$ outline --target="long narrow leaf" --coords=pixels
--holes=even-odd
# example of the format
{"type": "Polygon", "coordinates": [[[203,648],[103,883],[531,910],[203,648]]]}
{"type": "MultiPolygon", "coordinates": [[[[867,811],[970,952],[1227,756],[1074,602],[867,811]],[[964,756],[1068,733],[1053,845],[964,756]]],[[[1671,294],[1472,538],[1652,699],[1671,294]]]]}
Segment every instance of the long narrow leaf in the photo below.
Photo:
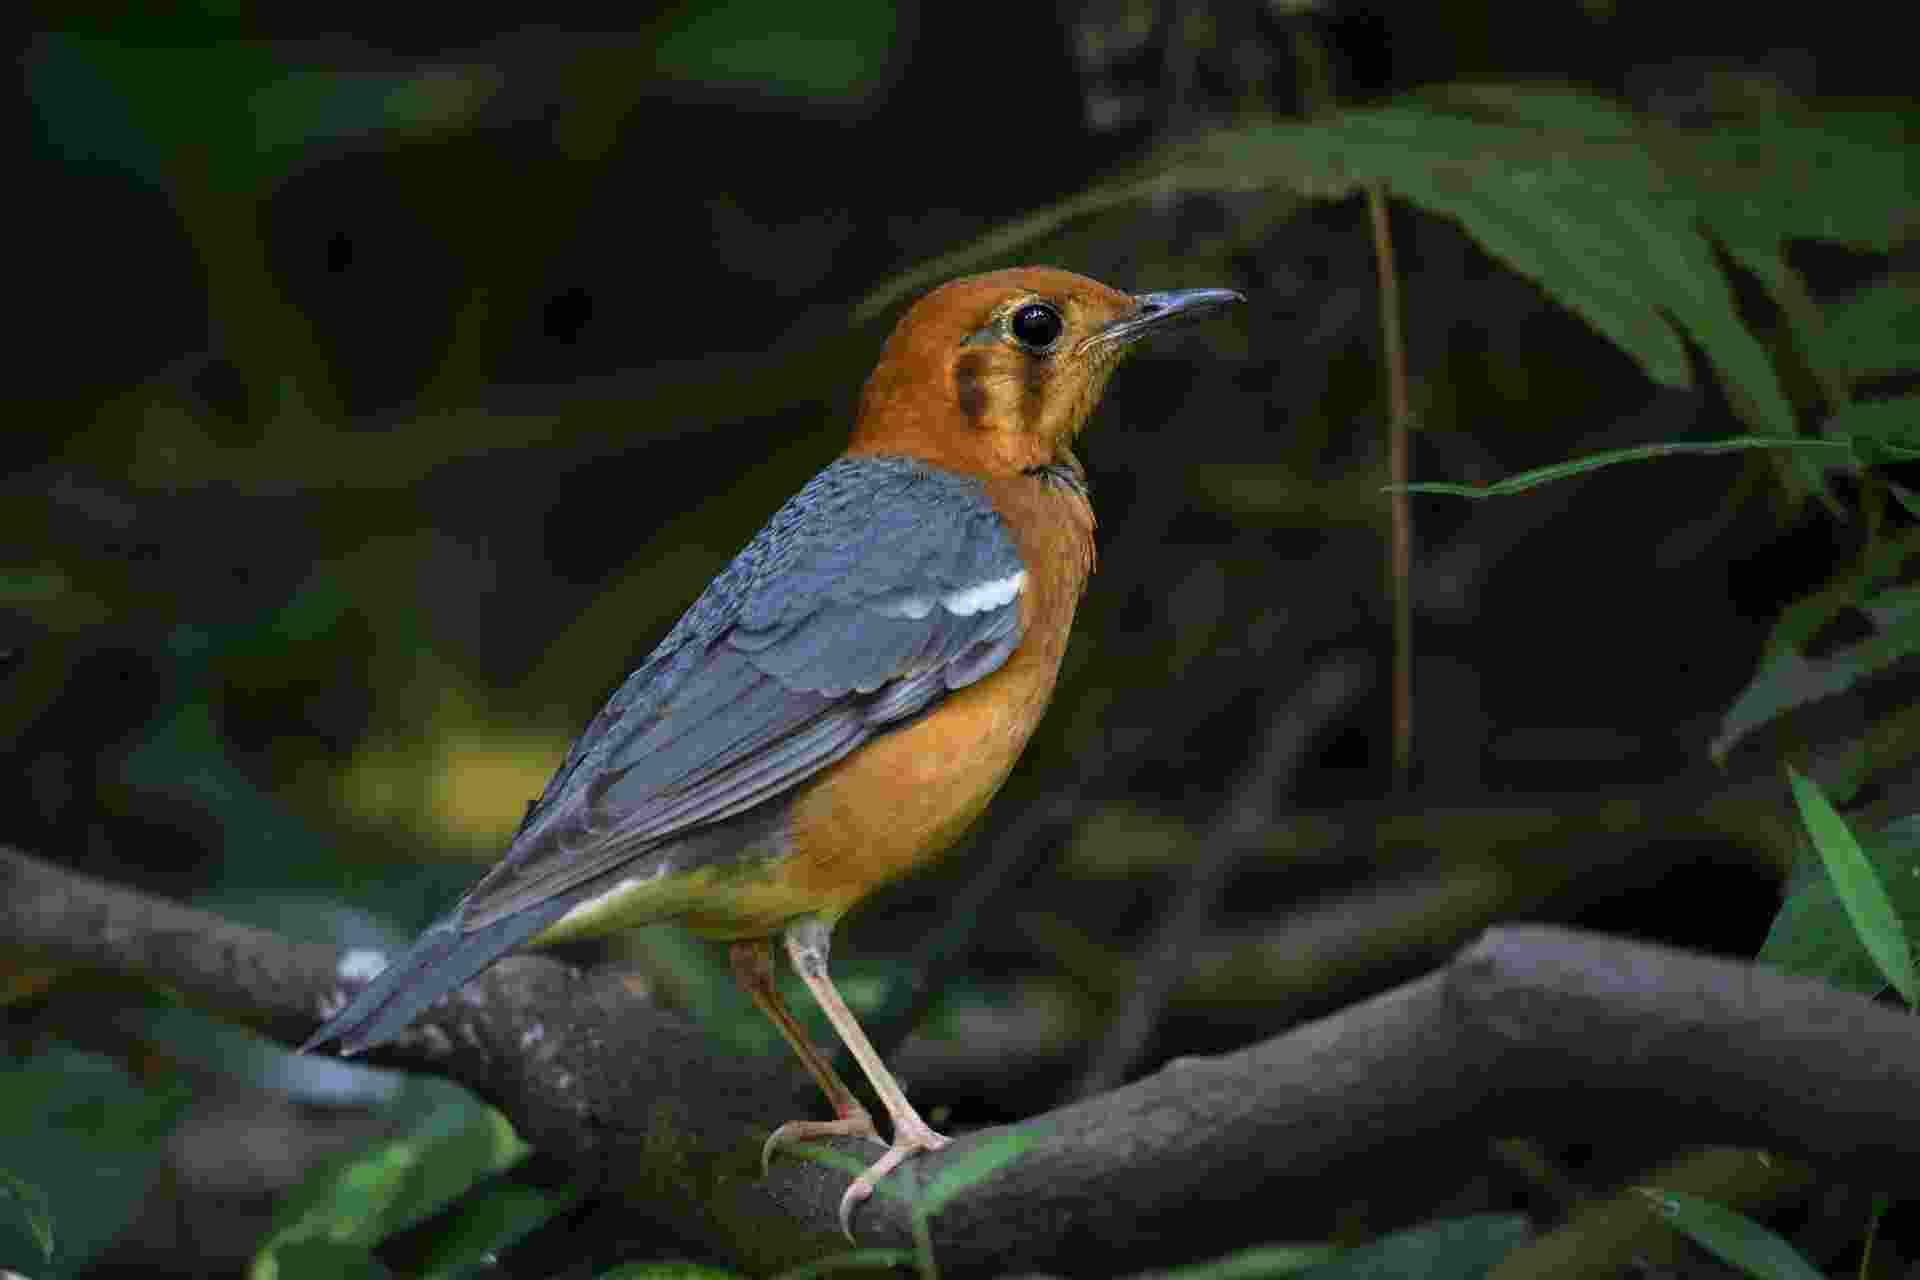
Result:
{"type": "MultiPolygon", "coordinates": [[[[773,1280],[812,1280],[816,1277],[842,1272],[860,1270],[890,1270],[914,1265],[915,1257],[913,1251],[901,1249],[861,1249],[831,1256],[776,1275],[773,1280]]],[[[632,1280],[648,1280],[637,1274],[632,1280]]],[[[715,1273],[721,1277],[727,1273],[715,1273]]],[[[618,1280],[614,1276],[607,1280],[618,1280]]]]}
{"type": "Polygon", "coordinates": [[[1848,916],[1862,942],[1886,978],[1910,1005],[1920,1004],[1920,981],[1916,977],[1912,951],[1884,885],[1853,833],[1816,784],[1789,766],[1789,781],[1804,822],[1848,916]]]}
{"type": "Polygon", "coordinates": [[[1340,1246],[1323,1244],[1258,1246],[1199,1263],[1168,1270],[1137,1273],[1127,1280],[1270,1280],[1304,1273],[1338,1259],[1345,1251],[1340,1246]]]}
{"type": "Polygon", "coordinates": [[[1745,1216],[1717,1204],[1685,1194],[1642,1187],[1634,1189],[1651,1202],[1671,1224],[1724,1261],[1761,1280],[1825,1280],[1824,1276],[1784,1239],[1745,1216]]]}
{"type": "Polygon", "coordinates": [[[1407,492],[1476,498],[1514,495],[1557,480],[1616,464],[1682,454],[1715,454],[1755,449],[1786,449],[1847,455],[1850,447],[1842,441],[1766,436],[1745,436],[1712,441],[1658,443],[1607,451],[1530,470],[1484,486],[1424,481],[1405,486],[1407,492]]]}

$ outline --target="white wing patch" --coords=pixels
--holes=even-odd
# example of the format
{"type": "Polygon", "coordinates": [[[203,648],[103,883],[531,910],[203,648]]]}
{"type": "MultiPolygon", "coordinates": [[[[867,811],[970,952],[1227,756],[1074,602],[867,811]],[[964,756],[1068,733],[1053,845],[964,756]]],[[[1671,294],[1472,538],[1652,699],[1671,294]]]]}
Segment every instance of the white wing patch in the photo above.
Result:
{"type": "Polygon", "coordinates": [[[1001,579],[987,581],[953,593],[943,598],[940,603],[950,612],[960,617],[1003,606],[1012,601],[1022,589],[1027,578],[1027,572],[1023,569],[1001,579]]]}
{"type": "Polygon", "coordinates": [[[891,599],[877,609],[882,615],[917,620],[924,618],[930,613],[934,602],[931,597],[915,596],[908,596],[891,599]]]}
{"type": "MultiPolygon", "coordinates": [[[[966,616],[1001,607],[1015,599],[1027,581],[1027,572],[1023,569],[1006,577],[982,582],[939,597],[937,602],[948,612],[957,616],[966,616]]],[[[879,611],[884,615],[916,620],[926,617],[934,607],[935,599],[929,596],[907,596],[894,599],[881,606],[879,611]]]]}
{"type": "Polygon", "coordinates": [[[342,954],[336,967],[336,975],[343,980],[369,982],[388,966],[389,958],[381,951],[369,949],[349,949],[342,954]]]}

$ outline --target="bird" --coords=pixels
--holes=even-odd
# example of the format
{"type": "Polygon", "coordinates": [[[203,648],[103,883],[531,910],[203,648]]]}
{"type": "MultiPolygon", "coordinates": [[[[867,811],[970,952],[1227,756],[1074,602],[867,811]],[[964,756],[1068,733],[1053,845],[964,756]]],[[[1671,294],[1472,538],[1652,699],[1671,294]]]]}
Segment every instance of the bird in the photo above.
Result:
{"type": "Polygon", "coordinates": [[[589,723],[528,812],[499,862],[395,960],[330,1014],[300,1050],[335,1043],[347,1055],[396,1039],[423,1012],[510,951],[667,921],[728,945],[733,975],[825,1094],[835,1118],[781,1123],[762,1145],[763,1172],[779,1147],[810,1138],[849,1134],[889,1148],[842,1195],[838,1221],[850,1239],[853,1209],[902,1161],[949,1145],[916,1111],[833,984],[828,960],[833,926],[863,898],[950,850],[1006,780],[1052,697],[1076,608],[1095,564],[1095,524],[1087,476],[1072,449],[1121,358],[1142,339],[1246,298],[1234,289],[1210,288],[1130,294],[1058,267],[1018,267],[950,280],[911,304],[888,339],[860,397],[848,448],[800,489],[716,578],[589,723]],[[877,1094],[891,1124],[891,1142],[786,1006],[775,982],[775,940],[877,1094]]]}

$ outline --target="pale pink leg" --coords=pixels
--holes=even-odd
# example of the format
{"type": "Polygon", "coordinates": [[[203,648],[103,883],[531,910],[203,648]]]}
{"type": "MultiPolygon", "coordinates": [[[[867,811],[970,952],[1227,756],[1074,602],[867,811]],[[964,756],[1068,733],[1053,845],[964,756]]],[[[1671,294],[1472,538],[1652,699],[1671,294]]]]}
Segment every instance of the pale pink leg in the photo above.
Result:
{"type": "Polygon", "coordinates": [[[943,1149],[952,1140],[934,1131],[918,1114],[837,991],[828,972],[829,926],[814,917],[803,917],[788,926],[784,940],[790,960],[874,1088],[890,1118],[893,1132],[890,1150],[853,1182],[842,1198],[839,1215],[843,1231],[851,1239],[850,1217],[854,1206],[871,1195],[876,1183],[907,1159],[920,1152],[943,1149]]]}
{"type": "Polygon", "coordinates": [[[837,1116],[833,1121],[790,1121],[777,1128],[762,1147],[763,1175],[775,1148],[788,1142],[814,1137],[847,1135],[881,1141],[868,1111],[851,1092],[787,1008],[774,981],[771,947],[767,939],[735,942],[729,950],[736,982],[776,1027],[829,1100],[837,1116]]]}

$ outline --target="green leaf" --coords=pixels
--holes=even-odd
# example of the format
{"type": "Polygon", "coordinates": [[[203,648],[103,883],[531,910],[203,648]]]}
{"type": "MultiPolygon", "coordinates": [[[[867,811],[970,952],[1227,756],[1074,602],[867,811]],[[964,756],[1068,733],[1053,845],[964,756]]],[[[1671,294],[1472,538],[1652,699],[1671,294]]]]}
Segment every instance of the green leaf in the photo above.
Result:
{"type": "Polygon", "coordinates": [[[718,86],[751,85],[778,93],[811,98],[844,101],[864,98],[878,87],[899,35],[897,10],[883,0],[847,0],[831,5],[798,6],[774,0],[728,0],[724,3],[689,3],[667,17],[667,30],[653,52],[656,71],[677,79],[718,86]]]}
{"type": "Polygon", "coordinates": [[[268,1238],[249,1269],[251,1280],[280,1280],[280,1253],[286,1246],[313,1239],[370,1248],[386,1237],[430,1214],[488,1174],[519,1158],[527,1149],[502,1116],[448,1085],[422,1092],[418,1118],[402,1134],[342,1160],[332,1161],[313,1171],[282,1205],[268,1238]]]}
{"type": "Polygon", "coordinates": [[[1492,255],[1528,278],[1633,358],[1655,382],[1684,387],[1693,379],[1681,333],[1695,341],[1726,386],[1731,402],[1759,434],[1791,436],[1796,418],[1767,351],[1742,321],[1715,246],[1758,273],[1807,341],[1813,307],[1780,251],[1789,238],[1825,238],[1886,250],[1898,236],[1920,178],[1908,123],[1896,113],[1828,113],[1687,131],[1638,119],[1616,104],[1566,88],[1466,85],[1430,90],[1387,105],[1298,124],[1259,124],[1218,131],[1162,148],[1145,168],[1003,227],[969,248],[878,290],[860,309],[867,315],[927,280],[1010,255],[1075,218],[1136,200],[1178,192],[1283,189],[1308,199],[1339,199],[1373,182],[1422,208],[1454,219],[1492,255]]]}
{"type": "MultiPolygon", "coordinates": [[[[1874,997],[1887,987],[1885,978],[1855,931],[1823,862],[1811,855],[1800,865],[1757,959],[1784,972],[1817,978],[1835,987],[1874,997]]],[[[1920,814],[1892,821],[1863,840],[1864,852],[1874,864],[1909,937],[1920,931],[1920,814]]]]}
{"type": "Polygon", "coordinates": [[[1034,1145],[1034,1137],[1017,1131],[1002,1135],[980,1146],[941,1171],[927,1186],[918,1201],[921,1211],[929,1215],[935,1214],[956,1195],[987,1178],[993,1173],[1015,1159],[1034,1145]]]}
{"type": "Polygon", "coordinates": [[[307,1239],[285,1243],[275,1253],[275,1264],[279,1280],[392,1280],[393,1272],[379,1262],[365,1245],[322,1239],[307,1239]]]}
{"type": "Polygon", "coordinates": [[[1441,110],[1505,122],[1531,125],[1546,131],[1561,132],[1596,138],[1630,137],[1638,126],[1632,111],[1587,92],[1565,86],[1486,83],[1469,82],[1431,87],[1420,92],[1419,98],[1441,110]]]}
{"type": "Polygon", "coordinates": [[[1312,1245],[1273,1245],[1250,1248],[1201,1263],[1153,1273],[1154,1280],[1263,1280],[1267,1278],[1297,1275],[1343,1256],[1344,1250],[1338,1246],[1316,1244],[1312,1245]]]}
{"type": "Polygon", "coordinates": [[[1649,1188],[1636,1188],[1670,1223],[1724,1261],[1761,1280],[1825,1280],[1824,1276],[1798,1253],[1787,1241],[1745,1216],[1727,1208],[1693,1196],[1649,1188]]]}
{"type": "Polygon", "coordinates": [[[578,1197],[577,1193],[556,1193],[495,1177],[482,1182],[460,1198],[455,1215],[434,1242],[421,1269],[432,1280],[447,1280],[508,1246],[571,1205],[578,1197]]]}
{"type": "Polygon", "coordinates": [[[1916,979],[1912,950],[1884,884],[1846,822],[1835,811],[1817,785],[1789,765],[1788,776],[1801,816],[1856,934],[1883,974],[1910,1005],[1920,1005],[1920,979],[1916,979]]]}
{"type": "Polygon", "coordinates": [[[600,1274],[597,1280],[744,1280],[740,1273],[698,1263],[671,1261],[624,1263],[600,1274]]]}
{"type": "Polygon", "coordinates": [[[1905,396],[1891,399],[1852,403],[1836,411],[1825,426],[1829,435],[1851,439],[1856,453],[1866,462],[1902,462],[1920,458],[1920,396],[1905,396]]]}
{"type": "Polygon", "coordinates": [[[6,1200],[18,1205],[26,1225],[43,1256],[43,1261],[52,1261],[54,1246],[53,1222],[47,1199],[42,1191],[4,1169],[0,1169],[0,1200],[6,1200]]]}
{"type": "MultiPolygon", "coordinates": [[[[1815,635],[1845,608],[1863,608],[1882,582],[1903,576],[1908,559],[1920,552],[1920,530],[1909,530],[1898,537],[1888,537],[1869,546],[1858,569],[1787,607],[1766,638],[1766,650],[1754,678],[1726,714],[1711,748],[1717,761],[1724,757],[1742,735],[1781,711],[1825,696],[1859,678],[1859,667],[1852,657],[1846,669],[1832,672],[1822,664],[1811,664],[1801,656],[1815,635]]],[[[1883,628],[1898,622],[1881,618],[1883,628]]]]}
{"type": "Polygon", "coordinates": [[[1920,289],[1903,280],[1885,280],[1870,285],[1822,308],[1823,326],[1808,355],[1837,376],[1851,380],[1920,366],[1920,289]]]}
{"type": "Polygon", "coordinates": [[[994,1173],[1034,1146],[1034,1137],[1017,1131],[1002,1135],[978,1147],[944,1169],[928,1183],[920,1198],[920,1206],[929,1214],[937,1213],[955,1196],[987,1179],[994,1173]]]}
{"type": "Polygon", "coordinates": [[[1887,593],[1859,605],[1875,623],[1877,634],[1871,639],[1819,659],[1810,659],[1793,649],[1766,655],[1752,680],[1723,715],[1720,731],[1709,745],[1710,756],[1722,761],[1741,737],[1787,711],[1840,693],[1920,651],[1920,592],[1887,593]]]}
{"type": "Polygon", "coordinates": [[[854,1270],[878,1270],[913,1266],[917,1258],[913,1251],[901,1249],[861,1249],[835,1255],[778,1274],[773,1280],[810,1280],[814,1277],[854,1270]]]}
{"type": "Polygon", "coordinates": [[[1307,1273],[1315,1280],[1395,1280],[1416,1275],[1424,1280],[1480,1280],[1528,1238],[1530,1229],[1525,1216],[1488,1214],[1444,1221],[1398,1233],[1345,1253],[1307,1273]]]}
{"type": "Polygon", "coordinates": [[[1845,443],[1837,441],[1767,436],[1750,436],[1708,441],[1658,443],[1622,448],[1536,468],[1483,486],[1438,482],[1425,482],[1403,485],[1404,492],[1475,498],[1510,496],[1555,481],[1620,463],[1687,454],[1714,454],[1757,449],[1780,449],[1844,455],[1849,451],[1845,443]]]}
{"type": "Polygon", "coordinates": [[[30,1215],[22,1226],[0,1215],[0,1271],[9,1268],[42,1280],[77,1272],[141,1212],[164,1162],[163,1141],[192,1093],[179,1083],[143,1087],[110,1060],[59,1045],[0,1068],[0,1151],[12,1158],[31,1152],[33,1184],[61,1228],[52,1265],[30,1215]]]}
{"type": "Polygon", "coordinates": [[[1756,959],[1783,972],[1817,979],[1837,988],[1874,998],[1888,986],[1849,922],[1832,883],[1817,857],[1808,857],[1798,865],[1756,959]]]}
{"type": "Polygon", "coordinates": [[[268,42],[224,38],[203,43],[132,42],[68,32],[41,37],[24,58],[27,87],[49,139],[73,160],[91,160],[161,188],[194,175],[218,188],[258,192],[285,176],[317,144],[390,133],[412,134],[463,129],[499,87],[499,72],[489,67],[427,66],[396,72],[349,72],[289,66],[280,48],[268,42]]]}
{"type": "Polygon", "coordinates": [[[1920,151],[1913,143],[1911,119],[1896,112],[1824,111],[1796,119],[1783,114],[1743,124],[1722,124],[1706,129],[1674,132],[1657,138],[1654,144],[1675,185],[1675,196],[1686,200],[1724,239],[1775,242],[1791,239],[1828,240],[1881,252],[1890,251],[1903,233],[1903,221],[1920,186],[1920,151]]]}

